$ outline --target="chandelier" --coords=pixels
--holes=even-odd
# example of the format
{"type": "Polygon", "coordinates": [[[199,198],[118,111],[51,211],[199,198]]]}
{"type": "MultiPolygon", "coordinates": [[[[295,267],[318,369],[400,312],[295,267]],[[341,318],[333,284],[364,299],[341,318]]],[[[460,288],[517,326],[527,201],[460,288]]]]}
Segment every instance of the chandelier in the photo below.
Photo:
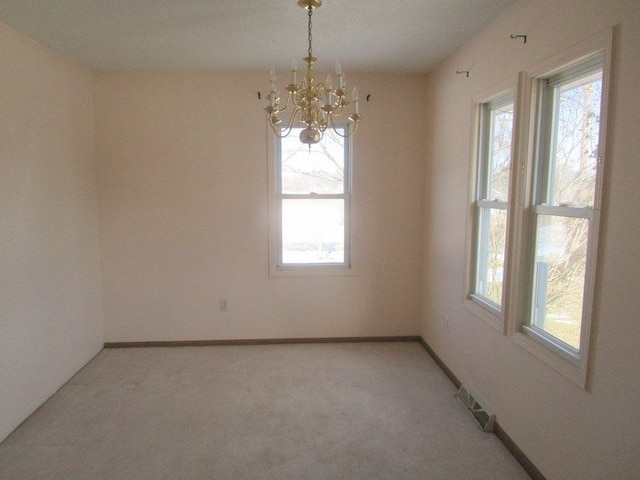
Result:
{"type": "Polygon", "coordinates": [[[303,59],[307,65],[306,74],[301,83],[297,85],[297,66],[294,59],[291,64],[291,83],[286,86],[287,95],[283,106],[277,87],[277,80],[275,68],[271,68],[271,89],[269,95],[269,105],[264,109],[267,113],[267,119],[276,136],[282,138],[288,136],[296,125],[304,127],[300,134],[300,142],[310,145],[317,143],[321,140],[327,128],[331,127],[339,136],[348,137],[354,134],[357,129],[359,120],[363,118],[359,114],[357,90],[354,86],[351,96],[353,103],[354,111],[348,118],[349,122],[344,134],[340,133],[334,122],[334,118],[340,116],[349,102],[347,100],[345,76],[340,63],[336,60],[335,71],[338,81],[338,88],[333,89],[330,74],[324,83],[315,83],[314,76],[314,64],[317,59],[312,54],[312,14],[314,9],[322,6],[322,0],[299,0],[298,5],[306,9],[308,13],[308,56],[303,59]],[[292,107],[287,121],[284,125],[280,115],[292,107]]]}

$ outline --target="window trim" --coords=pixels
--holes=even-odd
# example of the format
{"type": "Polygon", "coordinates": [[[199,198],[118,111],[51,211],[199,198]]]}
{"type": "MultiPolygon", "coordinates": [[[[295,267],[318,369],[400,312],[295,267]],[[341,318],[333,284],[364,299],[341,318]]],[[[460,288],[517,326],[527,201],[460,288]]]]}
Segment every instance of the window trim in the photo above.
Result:
{"type": "MultiPolygon", "coordinates": [[[[267,165],[269,228],[269,277],[337,276],[348,275],[355,275],[356,271],[353,267],[353,239],[351,215],[353,191],[352,186],[353,162],[353,138],[345,137],[345,167],[344,194],[282,194],[280,168],[280,139],[274,135],[271,130],[267,127],[267,165]],[[345,203],[345,263],[302,264],[282,264],[282,201],[289,198],[310,199],[343,199],[345,203]]],[[[346,128],[346,124],[336,122],[337,128],[346,128]]]]}

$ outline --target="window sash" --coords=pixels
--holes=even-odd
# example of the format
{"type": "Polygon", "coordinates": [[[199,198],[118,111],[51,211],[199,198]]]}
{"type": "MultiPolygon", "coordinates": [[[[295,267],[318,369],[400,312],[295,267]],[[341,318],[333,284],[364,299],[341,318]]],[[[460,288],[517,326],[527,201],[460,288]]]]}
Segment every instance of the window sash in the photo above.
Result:
{"type": "Polygon", "coordinates": [[[554,348],[561,346],[560,351],[577,360],[580,355],[580,339],[584,321],[587,292],[588,241],[590,236],[591,220],[583,216],[537,214],[535,218],[535,237],[533,255],[531,302],[531,310],[526,327],[544,333],[540,339],[548,343],[554,348]],[[551,337],[555,340],[549,343],[551,337]]]}
{"type": "MultiPolygon", "coordinates": [[[[599,55],[553,75],[539,80],[538,85],[539,96],[537,116],[538,120],[537,130],[536,161],[534,184],[534,205],[554,205],[554,175],[556,167],[557,153],[557,145],[559,133],[560,102],[559,97],[562,87],[581,81],[585,81],[599,73],[602,80],[603,76],[603,56],[599,55]]],[[[592,207],[595,196],[595,185],[591,204],[583,206],[592,207]]],[[[601,113],[602,97],[597,111],[601,113]]],[[[601,144],[602,135],[599,131],[598,139],[601,144]]],[[[599,122],[600,132],[603,127],[599,122]]],[[[599,151],[595,156],[600,157],[599,151]]],[[[561,202],[559,206],[565,206],[561,202]]]]}
{"type": "Polygon", "coordinates": [[[295,269],[313,267],[345,267],[350,265],[350,239],[348,226],[350,223],[349,215],[350,207],[350,197],[347,195],[283,195],[278,198],[277,204],[279,224],[278,225],[277,254],[276,265],[280,268],[290,268],[295,269]],[[283,204],[288,200],[308,202],[313,201],[321,202],[325,200],[342,200],[343,204],[342,212],[344,225],[342,232],[342,243],[344,250],[343,261],[316,261],[312,262],[296,261],[285,261],[285,244],[283,219],[284,215],[284,208],[283,204]]]}
{"type": "Polygon", "coordinates": [[[490,204],[493,206],[479,206],[477,213],[477,219],[478,231],[476,240],[477,248],[475,287],[471,298],[480,299],[494,311],[500,312],[501,308],[505,270],[506,240],[506,226],[507,204],[500,202],[481,202],[490,204]],[[496,222],[498,226],[503,223],[503,227],[496,232],[496,222]]]}
{"type": "MultiPolygon", "coordinates": [[[[275,174],[275,184],[276,188],[275,197],[276,234],[275,239],[275,268],[281,270],[302,270],[311,268],[316,269],[339,268],[350,268],[351,264],[350,254],[351,250],[350,218],[351,202],[351,145],[350,138],[344,136],[342,149],[343,157],[343,180],[342,193],[317,193],[313,192],[302,194],[283,193],[282,139],[276,137],[275,174]],[[328,261],[297,262],[285,261],[284,248],[284,203],[294,200],[307,201],[343,200],[343,235],[344,253],[343,260],[338,262],[328,261]]],[[[338,129],[344,131],[346,127],[338,125],[338,129]]],[[[295,137],[295,129],[292,133],[295,137]]]]}

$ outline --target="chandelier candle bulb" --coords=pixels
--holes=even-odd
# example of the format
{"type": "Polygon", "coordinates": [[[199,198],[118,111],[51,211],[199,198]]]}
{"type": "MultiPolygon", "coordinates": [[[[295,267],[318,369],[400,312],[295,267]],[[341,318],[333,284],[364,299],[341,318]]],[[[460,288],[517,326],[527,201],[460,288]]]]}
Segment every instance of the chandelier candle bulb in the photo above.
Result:
{"type": "Polygon", "coordinates": [[[332,81],[331,77],[332,76],[328,75],[325,82],[325,90],[326,98],[325,105],[330,106],[332,102],[331,101],[332,81]]]}
{"type": "Polygon", "coordinates": [[[354,104],[354,112],[355,114],[359,114],[359,109],[358,100],[359,102],[358,92],[356,87],[354,87],[352,93],[352,97],[354,104]]]}
{"type": "Polygon", "coordinates": [[[336,74],[339,80],[339,89],[343,91],[345,86],[344,81],[345,81],[344,77],[344,73],[341,65],[339,61],[336,60],[335,65],[336,74]]]}
{"type": "Polygon", "coordinates": [[[294,85],[297,83],[297,64],[294,58],[291,63],[291,77],[292,79],[291,84],[294,85]]]}

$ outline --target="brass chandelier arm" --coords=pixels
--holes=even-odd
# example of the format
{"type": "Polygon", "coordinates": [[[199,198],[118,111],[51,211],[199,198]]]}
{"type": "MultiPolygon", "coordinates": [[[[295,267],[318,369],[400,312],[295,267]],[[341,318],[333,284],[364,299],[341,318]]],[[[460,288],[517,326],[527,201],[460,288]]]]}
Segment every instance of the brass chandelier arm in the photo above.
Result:
{"type": "Polygon", "coordinates": [[[273,119],[273,115],[268,114],[268,121],[275,135],[280,138],[283,138],[287,136],[291,133],[295,119],[298,113],[299,109],[296,108],[292,114],[289,118],[289,121],[285,129],[280,129],[276,123],[274,126],[273,119]]]}
{"type": "Polygon", "coordinates": [[[347,133],[343,134],[340,133],[338,127],[337,129],[334,123],[333,117],[330,118],[331,127],[335,134],[343,138],[348,138],[355,134],[357,130],[361,116],[354,114],[349,117],[350,122],[346,126],[347,133]],[[352,117],[357,117],[353,119],[352,117]]]}
{"type": "MultiPolygon", "coordinates": [[[[276,100],[273,113],[277,114],[286,111],[289,106],[291,95],[289,94],[286,99],[286,101],[284,107],[280,108],[279,106],[279,102],[280,98],[278,97],[277,96],[276,100]]],[[[293,102],[294,104],[295,106],[295,102],[293,102]]]]}

